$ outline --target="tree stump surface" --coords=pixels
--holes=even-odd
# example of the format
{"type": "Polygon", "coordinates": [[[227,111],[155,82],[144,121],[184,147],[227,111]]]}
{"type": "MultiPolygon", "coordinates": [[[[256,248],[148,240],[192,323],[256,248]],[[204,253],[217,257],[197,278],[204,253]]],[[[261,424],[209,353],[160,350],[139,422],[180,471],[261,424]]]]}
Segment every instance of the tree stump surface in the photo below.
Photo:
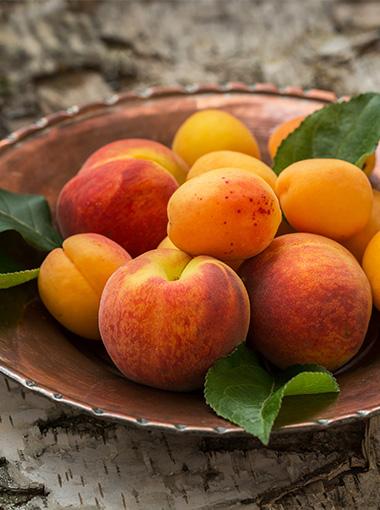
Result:
{"type": "MultiPolygon", "coordinates": [[[[380,89],[380,3],[376,1],[314,0],[134,0],[66,0],[0,1],[0,136],[50,112],[110,95],[121,89],[180,83],[244,81],[249,82],[272,82],[280,87],[289,85],[333,90],[341,95],[380,89]]],[[[78,509],[82,510],[253,509],[293,510],[380,509],[380,417],[313,433],[274,435],[267,449],[251,437],[202,437],[137,429],[90,417],[48,400],[0,375],[0,510],[78,509]]]]}

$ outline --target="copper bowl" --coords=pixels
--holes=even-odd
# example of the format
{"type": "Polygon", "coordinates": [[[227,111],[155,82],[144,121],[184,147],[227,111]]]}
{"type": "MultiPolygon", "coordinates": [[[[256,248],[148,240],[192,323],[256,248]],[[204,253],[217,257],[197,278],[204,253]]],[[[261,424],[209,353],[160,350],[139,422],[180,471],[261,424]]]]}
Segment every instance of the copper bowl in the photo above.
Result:
{"type": "MultiPolygon", "coordinates": [[[[251,127],[257,136],[266,159],[266,142],[271,129],[284,120],[297,115],[307,114],[324,104],[336,100],[333,93],[315,90],[306,92],[296,88],[289,88],[279,91],[273,85],[261,84],[250,86],[237,83],[224,86],[200,86],[146,89],[140,93],[129,92],[119,96],[114,96],[105,101],[80,107],[76,106],[39,120],[35,124],[15,132],[0,143],[0,186],[15,191],[44,194],[54,210],[56,196],[63,185],[79,168],[87,156],[98,147],[115,139],[130,137],[147,137],[169,145],[177,128],[186,117],[196,110],[211,107],[222,108],[238,116],[251,127]]],[[[48,397],[94,414],[145,427],[158,427],[172,431],[207,433],[242,433],[241,429],[219,418],[206,406],[200,393],[180,394],[156,390],[130,382],[113,367],[101,346],[77,338],[63,329],[51,318],[38,299],[35,282],[1,292],[0,307],[0,371],[29,388],[48,397]]],[[[380,345],[377,341],[379,320],[374,316],[364,347],[349,367],[337,374],[341,389],[340,396],[292,397],[287,399],[275,427],[275,431],[313,429],[370,416],[380,411],[380,345]]]]}

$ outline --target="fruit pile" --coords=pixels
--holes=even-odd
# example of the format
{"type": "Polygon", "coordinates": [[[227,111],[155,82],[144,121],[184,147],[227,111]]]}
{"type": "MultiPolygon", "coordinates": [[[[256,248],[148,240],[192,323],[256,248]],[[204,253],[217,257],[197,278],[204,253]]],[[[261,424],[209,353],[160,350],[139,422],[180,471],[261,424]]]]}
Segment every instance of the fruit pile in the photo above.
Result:
{"type": "MultiPolygon", "coordinates": [[[[270,136],[268,150],[274,162],[273,169],[260,160],[260,148],[253,134],[239,119],[222,110],[203,110],[192,115],[177,129],[171,149],[155,141],[139,139],[118,140],[102,147],[88,157],[79,171],[62,189],[57,202],[57,223],[64,240],[63,245],[50,251],[41,266],[38,277],[38,287],[41,299],[52,315],[67,329],[87,339],[102,340],[112,360],[124,375],[133,381],[164,390],[187,391],[201,387],[209,370],[211,385],[220,359],[227,356],[246,340],[246,348],[259,353],[276,368],[283,370],[296,365],[312,364],[322,366],[311,371],[337,370],[355,356],[364,341],[372,311],[372,296],[376,307],[380,308],[380,192],[373,190],[368,177],[376,163],[374,149],[378,141],[378,134],[364,135],[366,143],[347,151],[347,132],[333,132],[335,110],[344,108],[336,118],[346,126],[344,104],[333,104],[305,118],[294,118],[277,127],[270,136]]],[[[362,105],[364,95],[357,98],[357,109],[365,116],[372,98],[362,105]]],[[[355,110],[355,99],[345,104],[351,105],[348,116],[355,110]]]]}

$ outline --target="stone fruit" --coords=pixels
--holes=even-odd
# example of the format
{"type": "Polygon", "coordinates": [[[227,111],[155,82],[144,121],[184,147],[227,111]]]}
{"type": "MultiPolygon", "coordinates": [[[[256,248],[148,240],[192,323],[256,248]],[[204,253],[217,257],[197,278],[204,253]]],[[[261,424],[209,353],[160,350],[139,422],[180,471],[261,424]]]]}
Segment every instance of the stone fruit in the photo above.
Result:
{"type": "Polygon", "coordinates": [[[367,246],[364,253],[362,262],[363,268],[369,280],[371,286],[374,303],[375,307],[380,311],[380,234],[378,231],[370,241],[367,246]]]}
{"type": "Polygon", "coordinates": [[[38,281],[38,288],[41,299],[48,310],[61,324],[71,331],[83,337],[90,339],[101,339],[98,327],[98,313],[100,298],[106,282],[113,272],[131,259],[130,255],[121,247],[110,239],[97,234],[86,233],[72,236],[64,240],[62,248],[56,248],[48,254],[41,266],[38,281]]]}
{"type": "Polygon", "coordinates": [[[102,147],[93,153],[84,163],[80,172],[98,168],[111,161],[129,159],[130,158],[155,162],[172,174],[179,184],[182,184],[186,179],[188,168],[185,162],[180,157],[167,147],[155,141],[143,139],[126,139],[112,142],[102,147]]]}
{"type": "Polygon", "coordinates": [[[167,235],[159,244],[157,247],[158,248],[175,249],[179,250],[169,238],[167,235]]]}
{"type": "Polygon", "coordinates": [[[345,161],[334,159],[310,159],[296,162],[282,171],[276,182],[276,192],[285,216],[290,225],[298,231],[319,234],[337,240],[342,240],[352,236],[364,228],[370,217],[373,199],[372,188],[364,172],[354,165],[345,161]]]}
{"type": "Polygon", "coordinates": [[[315,363],[323,366],[330,370],[334,370],[342,366],[356,354],[363,342],[371,315],[372,303],[370,286],[365,274],[356,260],[344,247],[332,240],[312,234],[296,233],[277,237],[266,250],[256,257],[243,263],[240,273],[249,293],[251,308],[251,322],[247,342],[278,367],[283,368],[296,364],[315,363]]]}
{"type": "Polygon", "coordinates": [[[107,236],[125,248],[133,257],[156,247],[166,234],[167,220],[167,204],[170,197],[177,188],[178,184],[174,177],[160,165],[152,161],[133,159],[122,159],[105,163],[96,168],[81,172],[76,176],[66,183],[59,196],[57,204],[57,221],[61,232],[64,237],[83,232],[94,232],[107,236]]]}
{"type": "Polygon", "coordinates": [[[172,146],[174,152],[177,154],[190,166],[194,164],[196,160],[205,154],[215,151],[228,150],[240,152],[259,158],[260,158],[260,152],[258,144],[254,136],[244,124],[238,119],[232,115],[224,111],[215,109],[208,109],[194,113],[180,126],[175,135],[172,146]]]}
{"type": "Polygon", "coordinates": [[[274,189],[277,176],[270,167],[258,159],[242,153],[231,151],[215,151],[200,157],[191,168],[187,176],[188,180],[211,170],[229,167],[246,170],[262,178],[274,189]]]}
{"type": "MultiPolygon", "coordinates": [[[[175,249],[179,250],[169,238],[170,237],[165,237],[158,246],[157,248],[164,248],[175,249]]],[[[229,260],[225,261],[221,260],[224,262],[230,267],[236,271],[240,267],[243,262],[243,259],[238,259],[234,260],[229,260]]]]}
{"type": "Polygon", "coordinates": [[[234,271],[218,260],[204,256],[193,258],[178,250],[168,249],[157,249],[144,254],[130,262],[114,273],[107,283],[102,296],[99,314],[99,325],[104,344],[113,361],[123,374],[134,381],[165,390],[184,391],[199,388],[209,367],[219,358],[226,355],[245,339],[249,323],[249,300],[243,284],[234,271]]]}
{"type": "Polygon", "coordinates": [[[361,263],[364,252],[369,242],[380,229],[380,191],[373,190],[373,203],[370,217],[365,227],[356,234],[341,243],[357,258],[360,264],[361,263]]]}
{"type": "Polygon", "coordinates": [[[263,179],[243,170],[227,168],[210,171],[188,181],[175,192],[168,203],[168,237],[178,248],[192,255],[209,255],[226,261],[252,257],[267,247],[274,237],[281,221],[281,213],[277,198],[271,188],[263,179]]]}

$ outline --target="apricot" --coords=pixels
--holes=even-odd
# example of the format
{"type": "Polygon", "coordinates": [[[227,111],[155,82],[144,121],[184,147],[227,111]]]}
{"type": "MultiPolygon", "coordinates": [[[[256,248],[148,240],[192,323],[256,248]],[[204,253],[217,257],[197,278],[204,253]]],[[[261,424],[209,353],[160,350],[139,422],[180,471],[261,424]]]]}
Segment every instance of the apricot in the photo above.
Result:
{"type": "Polygon", "coordinates": [[[258,144],[255,138],[248,128],[238,119],[232,115],[224,111],[215,109],[208,109],[194,113],[180,126],[175,135],[172,146],[173,151],[181,157],[190,166],[194,164],[196,160],[205,154],[216,151],[227,150],[241,152],[260,159],[260,152],[258,144]]]}
{"type": "Polygon", "coordinates": [[[59,196],[57,204],[57,221],[61,232],[64,237],[83,232],[94,232],[107,236],[125,248],[133,257],[156,247],[166,234],[167,220],[167,204],[170,197],[178,186],[177,182],[171,174],[160,165],[152,161],[133,159],[123,159],[107,162],[97,168],[81,172],[65,184],[59,196]]]}
{"type": "Polygon", "coordinates": [[[374,303],[375,307],[380,311],[380,232],[377,232],[370,241],[367,246],[364,253],[362,263],[363,268],[367,276],[371,286],[374,303]]]}
{"type": "Polygon", "coordinates": [[[282,141],[286,139],[289,134],[299,127],[299,126],[305,118],[305,116],[297,116],[286,121],[277,126],[273,131],[269,139],[268,144],[268,151],[272,159],[274,158],[280,145],[281,145],[282,141]]]}
{"type": "Polygon", "coordinates": [[[296,364],[315,363],[323,366],[330,370],[334,370],[342,366],[357,353],[364,340],[370,319],[372,306],[371,290],[366,276],[355,258],[343,247],[335,241],[314,234],[294,233],[276,238],[268,248],[256,257],[245,262],[239,272],[248,291],[251,307],[251,322],[247,342],[278,367],[283,368],[296,364]]]}
{"type": "Polygon", "coordinates": [[[276,192],[285,216],[290,225],[298,231],[319,234],[337,240],[347,239],[364,228],[370,217],[373,199],[373,195],[371,186],[363,171],[349,162],[336,159],[310,159],[296,162],[285,169],[279,176],[276,182],[276,192]]]}
{"type": "Polygon", "coordinates": [[[200,175],[211,170],[228,167],[241,169],[249,171],[258,176],[261,177],[274,189],[277,176],[270,167],[258,159],[243,153],[232,151],[215,151],[201,156],[194,164],[191,168],[187,176],[187,180],[200,175]]]}
{"type": "Polygon", "coordinates": [[[165,390],[186,391],[201,387],[207,371],[217,359],[226,355],[245,339],[249,323],[249,300],[243,284],[235,272],[223,263],[210,257],[201,256],[194,258],[178,250],[160,249],[148,252],[131,261],[115,272],[106,284],[101,300],[99,315],[99,322],[102,339],[111,358],[124,375],[134,381],[165,390]]]}
{"type": "Polygon", "coordinates": [[[273,239],[281,220],[281,212],[277,198],[272,189],[263,179],[246,171],[232,168],[225,168],[207,172],[183,184],[172,196],[168,204],[168,237],[178,248],[192,255],[209,255],[224,260],[246,259],[255,255],[267,247],[273,239]]]}
{"type": "Polygon", "coordinates": [[[54,318],[69,330],[85,338],[92,339],[101,339],[98,327],[98,312],[101,294],[108,279],[113,272],[131,259],[130,255],[120,246],[106,237],[92,233],[85,233],[69,237],[63,243],[62,248],[56,248],[48,254],[41,266],[38,278],[38,287],[41,300],[54,318]]]}
{"type": "Polygon", "coordinates": [[[364,252],[369,242],[380,229],[380,191],[373,190],[373,203],[370,217],[365,227],[353,236],[341,242],[357,259],[361,263],[364,252]]]}
{"type": "Polygon", "coordinates": [[[81,168],[80,172],[98,168],[108,162],[133,158],[134,159],[140,159],[153,162],[158,164],[172,174],[180,185],[185,181],[188,170],[188,166],[180,157],[167,147],[162,144],[152,140],[140,139],[124,139],[112,142],[102,147],[90,155],[81,168]]]}

